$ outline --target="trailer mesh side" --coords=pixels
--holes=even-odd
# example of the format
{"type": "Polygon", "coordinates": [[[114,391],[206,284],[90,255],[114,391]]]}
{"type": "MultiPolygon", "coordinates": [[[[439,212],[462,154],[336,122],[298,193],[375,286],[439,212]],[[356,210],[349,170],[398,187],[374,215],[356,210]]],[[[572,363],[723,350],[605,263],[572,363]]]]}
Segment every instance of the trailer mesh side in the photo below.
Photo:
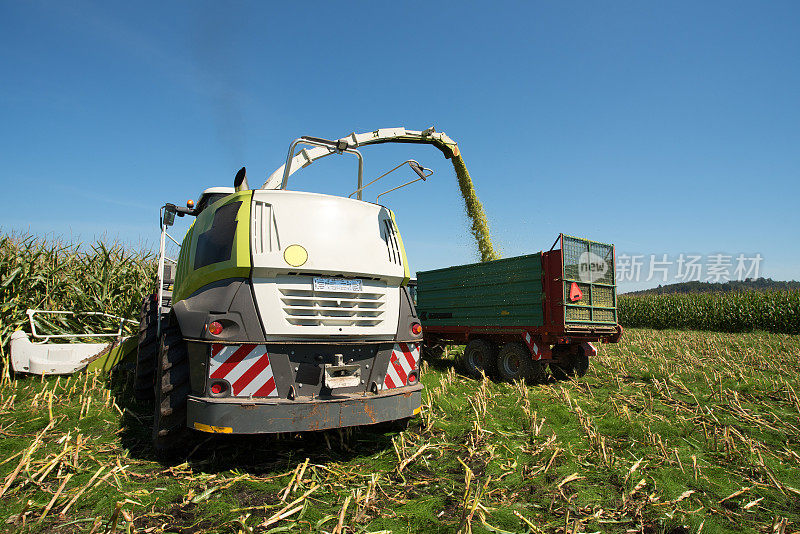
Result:
{"type": "Polygon", "coordinates": [[[565,323],[588,323],[617,324],[614,249],[613,245],[599,243],[562,234],[562,270],[564,313],[565,323]],[[576,287],[582,296],[572,299],[576,287]]]}

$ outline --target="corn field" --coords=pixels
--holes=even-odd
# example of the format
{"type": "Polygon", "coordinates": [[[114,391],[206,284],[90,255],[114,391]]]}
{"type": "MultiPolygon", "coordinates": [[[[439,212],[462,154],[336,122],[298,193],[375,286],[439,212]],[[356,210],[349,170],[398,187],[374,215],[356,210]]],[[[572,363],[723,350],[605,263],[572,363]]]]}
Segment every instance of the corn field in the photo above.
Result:
{"type": "MultiPolygon", "coordinates": [[[[154,278],[156,270],[155,256],[148,252],[130,252],[118,244],[96,243],[84,249],[79,244],[67,243],[57,239],[43,239],[24,235],[0,235],[0,352],[2,356],[4,373],[8,368],[8,342],[11,333],[18,329],[29,330],[26,309],[86,311],[96,311],[138,320],[141,296],[154,278]]],[[[44,316],[37,315],[37,330],[50,334],[83,332],[88,328],[117,327],[114,320],[56,315],[44,316]]]]}
{"type": "Polygon", "coordinates": [[[644,327],[660,329],[671,328],[733,332],[746,332],[756,330],[790,334],[800,334],[800,291],[768,291],[764,292],[748,291],[749,292],[621,296],[618,300],[618,310],[619,322],[625,327],[644,327]]]}

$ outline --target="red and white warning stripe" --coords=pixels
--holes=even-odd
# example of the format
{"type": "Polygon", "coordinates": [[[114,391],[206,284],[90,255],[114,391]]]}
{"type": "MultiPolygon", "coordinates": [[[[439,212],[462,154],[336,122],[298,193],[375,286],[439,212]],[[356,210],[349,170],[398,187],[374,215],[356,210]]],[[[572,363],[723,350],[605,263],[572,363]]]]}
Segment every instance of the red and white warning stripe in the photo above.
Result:
{"type": "Polygon", "coordinates": [[[596,357],[597,353],[597,351],[593,344],[590,342],[585,342],[581,344],[583,349],[586,356],[591,357],[596,357]]]}
{"type": "Polygon", "coordinates": [[[407,385],[408,375],[412,371],[416,369],[420,358],[420,347],[418,343],[399,343],[394,345],[390,358],[389,366],[381,389],[391,389],[407,385]]]}
{"type": "Polygon", "coordinates": [[[232,345],[212,344],[209,375],[212,380],[227,380],[231,387],[232,396],[253,397],[274,397],[278,395],[276,385],[265,345],[250,344],[232,345]]]}
{"type": "Polygon", "coordinates": [[[525,332],[523,335],[524,340],[532,354],[532,358],[535,360],[539,360],[543,358],[551,358],[549,347],[545,345],[539,346],[529,332],[525,332]]]}

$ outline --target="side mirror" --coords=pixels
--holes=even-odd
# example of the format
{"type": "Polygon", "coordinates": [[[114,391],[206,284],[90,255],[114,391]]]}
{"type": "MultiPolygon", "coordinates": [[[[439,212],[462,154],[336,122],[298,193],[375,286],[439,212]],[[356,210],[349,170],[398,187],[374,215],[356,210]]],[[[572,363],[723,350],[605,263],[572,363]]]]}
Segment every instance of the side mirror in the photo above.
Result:
{"type": "Polygon", "coordinates": [[[162,217],[163,225],[167,227],[172,226],[175,220],[175,211],[171,210],[167,207],[165,207],[164,212],[162,217]]]}

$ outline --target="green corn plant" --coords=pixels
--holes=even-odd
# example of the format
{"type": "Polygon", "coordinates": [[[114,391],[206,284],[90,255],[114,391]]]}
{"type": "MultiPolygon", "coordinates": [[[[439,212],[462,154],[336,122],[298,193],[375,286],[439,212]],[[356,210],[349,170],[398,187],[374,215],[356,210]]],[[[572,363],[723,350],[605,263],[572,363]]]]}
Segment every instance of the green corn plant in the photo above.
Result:
{"type": "Polygon", "coordinates": [[[778,333],[800,334],[800,292],[774,290],[761,292],[753,291],[726,293],[710,293],[651,295],[623,295],[618,298],[618,311],[622,326],[655,328],[659,329],[674,328],[731,332],[742,332],[761,330],[778,333]]]}

